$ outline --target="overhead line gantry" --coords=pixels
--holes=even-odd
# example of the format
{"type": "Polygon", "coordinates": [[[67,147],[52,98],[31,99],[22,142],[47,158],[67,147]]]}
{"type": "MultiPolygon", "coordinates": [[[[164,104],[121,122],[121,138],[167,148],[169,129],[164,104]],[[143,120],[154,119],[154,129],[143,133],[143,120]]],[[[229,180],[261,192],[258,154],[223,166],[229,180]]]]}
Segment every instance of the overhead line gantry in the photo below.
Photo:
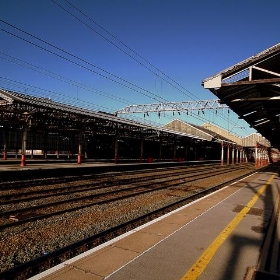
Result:
{"type": "Polygon", "coordinates": [[[156,113],[165,112],[180,112],[199,111],[210,110],[208,109],[215,110],[227,108],[229,107],[223,103],[222,105],[218,99],[216,100],[203,100],[193,101],[173,102],[169,102],[149,104],[130,105],[123,108],[115,112],[116,115],[122,114],[141,113],[158,112],[156,113]]]}

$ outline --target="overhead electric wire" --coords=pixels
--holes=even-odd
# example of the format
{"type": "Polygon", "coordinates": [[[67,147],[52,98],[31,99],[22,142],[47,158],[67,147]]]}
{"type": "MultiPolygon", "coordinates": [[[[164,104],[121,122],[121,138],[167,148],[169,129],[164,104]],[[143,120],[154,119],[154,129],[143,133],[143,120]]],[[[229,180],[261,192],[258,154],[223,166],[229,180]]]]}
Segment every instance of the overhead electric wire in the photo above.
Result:
{"type": "MultiPolygon", "coordinates": [[[[39,73],[50,77],[66,83],[74,86],[78,86],[80,88],[111,99],[128,105],[132,103],[128,100],[121,98],[118,97],[93,88],[63,76],[55,73],[43,68],[24,61],[9,55],[2,52],[0,52],[1,56],[1,54],[7,57],[2,57],[0,56],[0,59],[3,59],[21,66],[39,73]]],[[[195,114],[190,111],[189,113],[188,111],[189,116],[204,122],[209,120],[205,118],[195,114]]],[[[169,119],[173,119],[174,118],[169,118],[166,114],[165,118],[169,119]]],[[[231,122],[231,124],[236,125],[236,123],[231,122]]],[[[109,110],[114,111],[113,109],[109,108],[108,107],[109,110]]],[[[14,81],[14,82],[21,83],[21,82],[14,81]]],[[[219,117],[221,116],[217,115],[215,115],[219,117]]],[[[4,78],[3,76],[2,79],[4,78]]]]}
{"type": "MultiPolygon", "coordinates": [[[[193,94],[162,71],[151,63],[138,53],[131,48],[110,32],[94,20],[80,9],[78,8],[69,1],[67,0],[63,0],[69,5],[97,26],[107,34],[108,34],[115,40],[135,55],[140,58],[156,70],[162,75],[166,77],[170,80],[175,84],[179,86],[186,91],[192,95],[196,99],[190,98],[194,100],[199,98],[193,94]]],[[[160,76],[159,74],[149,68],[143,63],[131,55],[126,51],[113,42],[105,36],[90,26],[78,17],[61,5],[54,0],[50,0],[58,6],[67,13],[73,17],[81,23],[97,34],[105,40],[124,53],[150,71],[161,79],[163,80],[181,92],[185,94],[187,94],[184,92],[176,86],[160,76]]],[[[220,117],[222,118],[226,120],[227,119],[222,116],[220,117]]]]}
{"type": "Polygon", "coordinates": [[[103,109],[110,110],[114,111],[113,110],[109,108],[79,99],[75,98],[72,96],[66,95],[50,90],[45,89],[25,83],[18,81],[13,80],[5,77],[0,77],[1,84],[7,85],[9,87],[10,85],[10,88],[5,88],[14,91],[15,86],[16,87],[22,90],[27,94],[28,91],[28,94],[32,93],[32,92],[39,96],[41,92],[45,98],[47,94],[47,98],[67,104],[73,105],[76,106],[80,106],[83,108],[88,109],[101,110],[99,109],[105,110],[103,109]]]}
{"type": "Polygon", "coordinates": [[[161,75],[160,75],[156,72],[148,67],[143,63],[134,57],[126,51],[113,42],[96,30],[72,13],[64,7],[62,6],[54,0],[51,0],[51,1],[77,20],[111,44],[118,49],[138,63],[151,72],[170,85],[189,97],[194,100],[199,99],[199,98],[192,93],[163,72],[158,68],[151,63],[142,56],[132,49],[126,44],[124,43],[114,35],[104,28],[99,24],[67,0],[63,0],[66,2],[73,8],[89,20],[96,25],[122,45],[130,51],[135,55],[140,58],[149,65],[161,74],[161,75]],[[167,78],[168,79],[166,79],[161,76],[162,75],[167,78]],[[190,95],[186,94],[187,91],[190,95]],[[176,87],[179,86],[180,88],[176,87]],[[193,97],[189,96],[192,95],[193,97]],[[181,90],[183,89],[184,91],[181,90]]]}
{"type": "MultiPolygon", "coordinates": [[[[54,91],[48,90],[35,86],[6,78],[7,77],[0,77],[1,84],[7,85],[6,89],[10,90],[15,91],[14,87],[21,89],[23,94],[29,94],[33,92],[36,93],[36,96],[40,96],[51,99],[51,100],[78,107],[85,109],[94,110],[102,110],[106,109],[106,112],[112,112],[113,114],[113,109],[109,108],[79,99],[77,99],[71,96],[62,94],[54,91]],[[37,94],[42,92],[43,96],[37,94]]],[[[159,127],[163,125],[154,121],[148,120],[145,118],[140,118],[134,115],[127,115],[130,117],[122,117],[124,118],[151,125],[159,127]]],[[[191,112],[189,112],[192,117],[196,118],[202,121],[205,121],[203,117],[197,116],[191,112]]],[[[174,115],[172,119],[172,117],[164,114],[164,118],[172,120],[174,119],[174,115]]],[[[226,130],[227,129],[220,125],[219,126],[226,130]]]]}
{"type": "MultiPolygon", "coordinates": [[[[28,43],[37,47],[52,54],[72,63],[80,67],[92,72],[105,78],[115,82],[128,88],[132,90],[148,97],[151,98],[151,96],[133,88],[113,79],[95,71],[70,59],[65,57],[50,50],[37,44],[19,36],[7,30],[1,28],[0,30],[9,34],[28,43]]],[[[99,67],[95,66],[95,65],[76,56],[68,52],[49,43],[33,35],[14,26],[2,20],[0,20],[1,22],[6,24],[14,28],[19,31],[24,33],[52,47],[85,63],[92,66],[97,68],[102,71],[126,82],[129,84],[139,88],[140,89],[150,94],[166,101],[165,99],[136,85],[117,76],[99,67]]],[[[206,119],[194,115],[193,117],[204,121],[206,119]]],[[[153,99],[158,100],[154,98],[153,96],[153,99]]]]}
{"type": "Polygon", "coordinates": [[[74,80],[72,80],[64,76],[55,73],[43,68],[24,61],[9,55],[2,52],[0,52],[0,59],[2,59],[18,65],[44,75],[50,77],[68,84],[85,90],[93,93],[113,100],[127,105],[131,104],[131,101],[105,92],[94,88],[90,86],[86,85],[74,80]],[[1,57],[1,54],[5,56],[7,57],[1,57]]]}
{"type": "MultiPolygon", "coordinates": [[[[189,112],[190,116],[192,116],[194,118],[204,122],[204,121],[208,121],[207,119],[201,116],[194,114],[191,112],[189,112]]],[[[43,70],[48,72],[52,74],[51,76],[52,78],[54,73],[49,71],[42,68],[40,68],[38,69],[43,70]]],[[[30,66],[34,67],[34,65],[31,65],[33,64],[28,63],[30,66]]],[[[166,116],[164,117],[168,118],[168,116],[166,116]]],[[[30,68],[33,70],[35,69],[30,68]]],[[[59,77],[61,77],[60,74],[59,77]]],[[[168,119],[173,119],[171,118],[170,118],[168,119]]],[[[35,67],[37,67],[36,65],[35,67]]]]}
{"type": "Polygon", "coordinates": [[[1,31],[11,35],[26,42],[52,54],[69,62],[94,73],[102,77],[112,81],[116,83],[143,95],[158,101],[162,100],[167,101],[167,100],[158,95],[155,94],[122,78],[87,61],[74,55],[39,38],[19,28],[0,19],[0,23],[1,22],[25,34],[42,42],[47,45],[80,61],[95,68],[120,80],[120,81],[114,79],[89,68],[74,61],[39,45],[11,32],[2,28],[0,28],[1,31]],[[128,85],[124,84],[127,83],[128,85]]]}

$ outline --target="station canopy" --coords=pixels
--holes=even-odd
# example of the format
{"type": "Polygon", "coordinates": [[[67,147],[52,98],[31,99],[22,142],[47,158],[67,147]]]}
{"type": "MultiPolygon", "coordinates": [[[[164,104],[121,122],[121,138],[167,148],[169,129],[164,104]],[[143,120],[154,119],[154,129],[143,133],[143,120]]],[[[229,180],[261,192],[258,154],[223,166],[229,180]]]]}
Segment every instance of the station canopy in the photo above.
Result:
{"type": "Polygon", "coordinates": [[[121,118],[113,114],[102,112],[98,112],[69,104],[65,104],[46,98],[24,94],[3,89],[0,89],[0,127],[20,128],[21,129],[23,125],[27,125],[37,131],[50,131],[60,133],[67,132],[71,132],[76,134],[80,131],[86,134],[90,134],[94,133],[98,134],[139,139],[143,138],[153,140],[160,138],[168,140],[176,138],[189,138],[195,141],[207,141],[204,135],[200,135],[177,131],[152,125],[142,123],[132,120],[121,118]]]}
{"type": "Polygon", "coordinates": [[[262,136],[269,140],[272,147],[280,148],[280,60],[280,43],[271,47],[228,68],[214,75],[203,80],[202,84],[204,88],[208,89],[219,98],[221,103],[229,106],[238,116],[246,121],[251,127],[256,129],[262,136]]]}

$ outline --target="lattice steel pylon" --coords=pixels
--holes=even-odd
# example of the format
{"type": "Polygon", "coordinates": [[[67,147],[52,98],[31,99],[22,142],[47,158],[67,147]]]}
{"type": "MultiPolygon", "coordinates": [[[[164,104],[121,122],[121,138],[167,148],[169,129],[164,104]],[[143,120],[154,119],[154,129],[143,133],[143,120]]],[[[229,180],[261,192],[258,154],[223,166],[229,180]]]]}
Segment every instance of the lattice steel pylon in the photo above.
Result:
{"type": "Polygon", "coordinates": [[[116,115],[123,114],[141,113],[158,112],[158,113],[163,112],[186,112],[193,111],[214,110],[228,108],[228,106],[224,104],[220,104],[220,100],[216,99],[218,100],[206,100],[192,101],[174,102],[170,102],[150,104],[130,105],[123,108],[115,112],[116,115]]]}

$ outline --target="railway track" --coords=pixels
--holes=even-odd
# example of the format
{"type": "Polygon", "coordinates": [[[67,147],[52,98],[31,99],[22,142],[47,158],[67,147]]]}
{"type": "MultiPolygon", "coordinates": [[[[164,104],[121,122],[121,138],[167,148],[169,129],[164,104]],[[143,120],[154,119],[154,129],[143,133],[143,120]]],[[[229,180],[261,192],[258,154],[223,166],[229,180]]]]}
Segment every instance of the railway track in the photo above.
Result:
{"type": "MultiPolygon", "coordinates": [[[[89,191],[94,191],[100,189],[105,189],[117,184],[119,185],[150,182],[149,184],[156,180],[158,181],[162,178],[166,181],[168,180],[168,176],[174,180],[175,175],[179,179],[197,180],[198,176],[207,177],[207,173],[210,171],[218,175],[222,172],[227,172],[232,167],[227,167],[214,171],[213,167],[205,168],[200,168],[193,169],[184,169],[152,172],[154,173],[148,177],[146,174],[135,177],[138,172],[133,172],[133,174],[126,174],[125,177],[117,175],[109,177],[103,175],[102,178],[91,177],[86,179],[78,177],[71,178],[71,179],[66,186],[65,183],[61,184],[61,179],[57,177],[57,183],[52,179],[52,186],[45,184],[45,187],[41,187],[42,181],[38,182],[39,186],[37,190],[34,181],[31,182],[35,185],[28,188],[21,186],[19,187],[18,183],[10,183],[10,190],[5,191],[0,184],[1,191],[0,202],[4,209],[8,207],[3,205],[9,205],[24,203],[38,199],[44,199],[57,196],[78,194],[79,193],[89,191]]],[[[234,168],[234,170],[242,169],[242,165],[234,168]]]]}
{"type": "Polygon", "coordinates": [[[131,175],[126,178],[115,178],[109,181],[103,178],[94,183],[86,181],[82,186],[65,187],[63,192],[62,188],[49,191],[48,189],[40,191],[38,196],[38,190],[35,192],[37,196],[34,196],[34,192],[25,193],[21,193],[10,195],[3,195],[0,199],[4,211],[0,213],[0,230],[5,228],[19,225],[24,223],[46,218],[56,215],[60,215],[64,213],[77,210],[99,204],[109,203],[118,200],[135,197],[142,194],[165,189],[168,190],[175,187],[184,186],[186,195],[191,192],[192,188],[189,184],[185,187],[183,183],[196,181],[200,179],[205,179],[220,175],[230,171],[231,172],[242,169],[242,166],[236,166],[234,169],[227,167],[215,169],[210,167],[212,172],[209,174],[209,168],[199,168],[195,170],[190,170],[180,169],[169,171],[154,172],[153,176],[146,176],[142,175],[136,178],[131,175]],[[27,207],[29,202],[35,205],[27,207]],[[6,210],[10,208],[15,208],[16,205],[16,209],[6,210]],[[50,198],[55,199],[53,203],[50,198]]]}
{"type": "Polygon", "coordinates": [[[6,185],[5,193],[0,196],[0,201],[6,202],[1,206],[0,221],[0,245],[10,242],[14,242],[14,247],[2,247],[12,256],[0,260],[5,262],[4,270],[0,275],[0,279],[9,279],[8,276],[18,274],[19,279],[25,279],[26,275],[31,276],[64,260],[66,256],[71,257],[97,245],[130,229],[135,227],[191,201],[241,176],[245,176],[255,171],[253,165],[245,164],[244,165],[228,166],[181,167],[156,170],[147,172],[129,172],[120,174],[116,173],[107,177],[107,181],[104,176],[94,176],[78,177],[84,181],[67,181],[66,189],[71,192],[70,196],[78,194],[75,198],[66,198],[70,194],[63,191],[64,182],[57,180],[58,187],[54,187],[54,179],[52,179],[52,187],[48,184],[44,187],[33,182],[32,186],[26,185],[17,192],[13,185],[9,191],[6,185]],[[35,248],[27,258],[22,257],[24,251],[23,247],[26,241],[20,239],[28,228],[28,236],[32,241],[29,246],[35,248]],[[65,231],[65,240],[62,241],[53,232],[59,227],[62,235],[65,231]],[[43,199],[54,199],[54,201],[43,204],[40,200],[41,194],[43,199]],[[40,204],[23,207],[34,200],[40,204]],[[42,243],[42,235],[51,235],[42,243]],[[43,250],[37,247],[42,247],[49,253],[45,255],[43,250]],[[70,224],[65,230],[61,225],[70,224]],[[75,237],[70,235],[75,231],[75,237]],[[76,228],[78,223],[81,228],[76,228]],[[44,230],[48,230],[47,234],[44,230]],[[55,238],[59,239],[59,243],[55,238]]]}

